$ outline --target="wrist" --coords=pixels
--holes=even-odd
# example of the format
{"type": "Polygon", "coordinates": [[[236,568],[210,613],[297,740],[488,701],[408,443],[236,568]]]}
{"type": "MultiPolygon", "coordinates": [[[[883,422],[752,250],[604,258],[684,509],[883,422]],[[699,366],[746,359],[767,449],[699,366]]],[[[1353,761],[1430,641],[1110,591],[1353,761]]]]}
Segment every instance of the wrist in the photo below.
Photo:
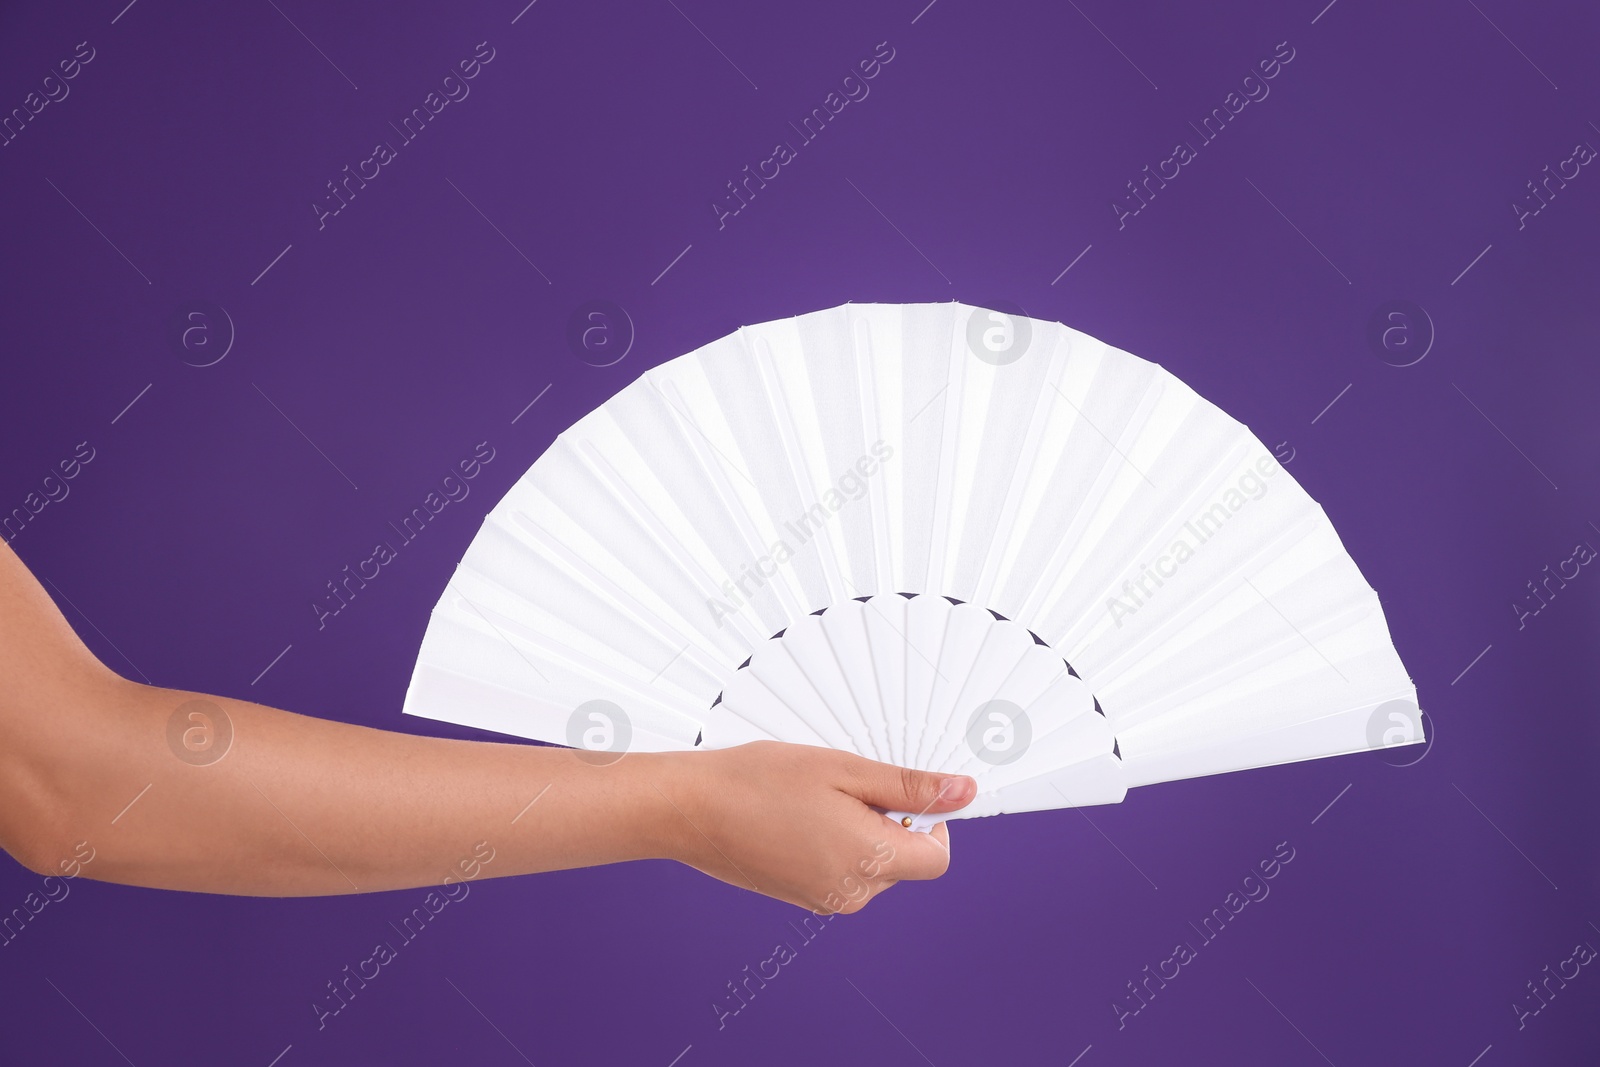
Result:
{"type": "Polygon", "coordinates": [[[712,768],[702,752],[657,752],[632,754],[621,761],[629,766],[638,799],[635,809],[639,814],[641,858],[666,859],[684,862],[697,851],[694,846],[700,839],[696,825],[704,821],[699,813],[705,786],[704,774],[712,768]]]}

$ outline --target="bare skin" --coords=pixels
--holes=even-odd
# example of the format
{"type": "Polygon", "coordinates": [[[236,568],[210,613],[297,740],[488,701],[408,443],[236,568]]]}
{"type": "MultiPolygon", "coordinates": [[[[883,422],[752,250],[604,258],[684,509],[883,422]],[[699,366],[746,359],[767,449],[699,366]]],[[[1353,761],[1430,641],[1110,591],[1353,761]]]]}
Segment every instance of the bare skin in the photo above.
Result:
{"type": "Polygon", "coordinates": [[[573,750],[414,736],[310,717],[253,703],[135,683],[110,671],[85,647],[47,594],[8,546],[0,545],[0,846],[33,871],[151,887],[241,895],[292,896],[378,891],[652,858],[675,859],[723,881],[822,913],[855,911],[899,880],[936,878],[949,866],[949,841],[944,823],[931,834],[912,833],[868,807],[943,813],[964,807],[976,791],[972,778],[906,770],[828,749],[764,742],[713,752],[630,754],[608,764],[573,750]],[[181,758],[168,733],[175,710],[199,699],[204,719],[178,716],[192,738],[217,742],[225,719],[233,734],[221,759],[181,758]]]}

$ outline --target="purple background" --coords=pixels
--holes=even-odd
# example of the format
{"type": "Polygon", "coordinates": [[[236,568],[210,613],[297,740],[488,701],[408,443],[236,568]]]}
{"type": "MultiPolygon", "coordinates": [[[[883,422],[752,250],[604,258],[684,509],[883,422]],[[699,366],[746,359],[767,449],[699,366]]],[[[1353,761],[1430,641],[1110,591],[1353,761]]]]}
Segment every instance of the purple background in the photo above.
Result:
{"type": "MultiPolygon", "coordinates": [[[[1600,19],[1593,6],[1435,0],[1396,8],[1353,0],[1205,5],[825,3],[756,7],[717,0],[308,5],[304,0],[218,5],[10,5],[0,17],[0,112],[9,113],[83,39],[96,56],[0,155],[5,377],[0,393],[0,513],[18,506],[82,440],[96,457],[12,542],[93,649],[127,676],[403,731],[470,735],[398,714],[427,613],[484,513],[563,428],[651,365],[749,324],[853,301],[1011,301],[1163,364],[1294,458],[1289,469],[1325,507],[1383,602],[1437,740],[1422,762],[1400,769],[1372,754],[1142,789],[1119,806],[957,824],[949,876],[899,888],[859,916],[836,920],[719,1032],[711,1003],[792,933],[792,909],[663,862],[477,883],[320,1032],[311,1004],[419,901],[423,891],[286,901],[184,895],[78,881],[0,951],[0,1058],[19,1062],[552,1063],[1116,1063],[1593,1063],[1600,1055],[1600,976],[1585,969],[1520,1031],[1512,1004],[1583,940],[1600,947],[1594,758],[1600,580],[1586,569],[1520,630],[1512,603],[1581,541],[1596,546],[1600,176],[1587,167],[1520,231],[1511,203],[1580,142],[1600,145],[1600,19]],[[498,458],[393,564],[320,632],[310,602],[483,439],[498,458]],[[483,40],[496,51],[471,86],[321,231],[311,204],[483,40]],[[1112,1003],[1284,840],[1296,850],[1270,889],[1120,1030],[1112,1003]],[[1122,230],[1110,204],[1284,40],[1296,58],[1122,230]],[[711,203],[884,40],[895,59],[722,230],[711,203]],[[638,333],[627,359],[597,370],[567,348],[567,318],[591,298],[625,307],[638,333]],[[1368,318],[1393,298],[1425,307],[1438,336],[1420,364],[1390,367],[1366,341],[1368,318]],[[226,308],[237,340],[215,366],[186,365],[166,323],[198,298],[226,308]]],[[[19,905],[40,879],[0,859],[0,912],[19,905]]]]}

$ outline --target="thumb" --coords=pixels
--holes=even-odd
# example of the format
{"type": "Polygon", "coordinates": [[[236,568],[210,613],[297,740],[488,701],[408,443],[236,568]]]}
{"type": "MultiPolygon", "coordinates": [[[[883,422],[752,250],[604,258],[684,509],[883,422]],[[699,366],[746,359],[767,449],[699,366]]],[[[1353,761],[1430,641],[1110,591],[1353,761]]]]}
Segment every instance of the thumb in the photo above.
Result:
{"type": "Polygon", "coordinates": [[[952,775],[901,767],[864,759],[854,761],[852,780],[844,786],[845,791],[866,803],[890,810],[906,811],[914,814],[951,812],[966,806],[975,797],[977,790],[975,779],[965,775],[952,775]]]}

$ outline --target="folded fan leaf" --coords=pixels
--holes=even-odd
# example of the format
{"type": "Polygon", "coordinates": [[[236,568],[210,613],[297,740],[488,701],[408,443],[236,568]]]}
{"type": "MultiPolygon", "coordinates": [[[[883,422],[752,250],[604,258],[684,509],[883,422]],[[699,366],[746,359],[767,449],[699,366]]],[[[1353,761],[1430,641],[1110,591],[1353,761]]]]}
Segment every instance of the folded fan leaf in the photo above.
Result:
{"type": "Polygon", "coordinates": [[[1392,644],[1381,607],[1322,510],[1251,433],[1162,368],[1062,325],[955,304],[853,305],[750,327],[651,370],[566,431],[489,513],[433,612],[406,700],[405,712],[568,745],[577,708],[605,700],[628,718],[627,743],[639,751],[719,747],[764,737],[834,747],[893,763],[975,775],[981,795],[954,817],[1118,801],[1129,786],[1422,741],[1422,729],[1372,731],[1379,708],[1415,705],[1415,690],[1392,644]]]}

